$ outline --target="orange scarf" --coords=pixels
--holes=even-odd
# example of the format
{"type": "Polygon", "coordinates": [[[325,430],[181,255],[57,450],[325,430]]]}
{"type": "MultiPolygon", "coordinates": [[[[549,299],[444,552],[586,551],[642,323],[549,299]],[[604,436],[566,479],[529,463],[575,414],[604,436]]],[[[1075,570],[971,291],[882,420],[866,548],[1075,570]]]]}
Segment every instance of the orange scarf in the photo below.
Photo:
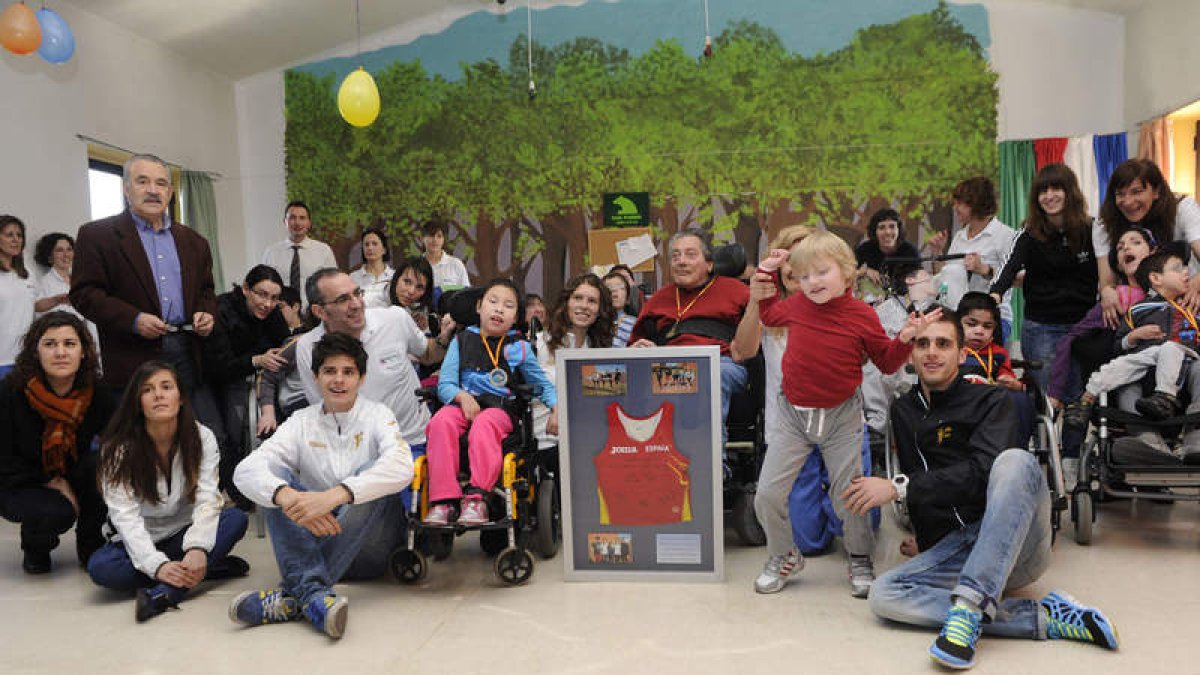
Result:
{"type": "Polygon", "coordinates": [[[77,455],[76,432],[92,401],[93,392],[91,388],[73,391],[65,397],[59,397],[47,388],[45,384],[36,375],[27,382],[24,393],[30,405],[43,417],[45,425],[42,438],[42,461],[45,474],[51,477],[66,476],[68,457],[73,463],[77,455]]]}

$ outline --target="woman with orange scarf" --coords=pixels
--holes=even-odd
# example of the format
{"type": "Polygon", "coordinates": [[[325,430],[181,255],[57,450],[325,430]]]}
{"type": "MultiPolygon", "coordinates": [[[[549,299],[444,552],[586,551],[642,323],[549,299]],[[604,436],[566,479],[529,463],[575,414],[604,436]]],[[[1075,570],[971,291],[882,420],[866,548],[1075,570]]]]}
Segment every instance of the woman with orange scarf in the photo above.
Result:
{"type": "Polygon", "coordinates": [[[106,510],[98,490],[93,440],[112,416],[115,406],[94,387],[97,374],[97,350],[89,331],[78,317],[65,311],[52,311],[35,320],[25,336],[13,370],[0,384],[0,517],[21,524],[21,544],[24,552],[23,567],[28,574],[42,574],[51,570],[51,551],[58,546],[60,536],[74,525],[76,529],[76,549],[81,566],[104,542],[101,532],[106,510]]]}

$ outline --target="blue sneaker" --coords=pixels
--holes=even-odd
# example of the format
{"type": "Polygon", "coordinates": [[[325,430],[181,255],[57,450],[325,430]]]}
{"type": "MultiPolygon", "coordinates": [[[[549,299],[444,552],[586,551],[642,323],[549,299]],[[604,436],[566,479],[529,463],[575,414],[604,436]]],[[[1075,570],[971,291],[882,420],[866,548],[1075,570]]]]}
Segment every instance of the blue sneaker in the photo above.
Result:
{"type": "Polygon", "coordinates": [[[1064,639],[1092,643],[1113,650],[1118,649],[1119,641],[1117,629],[1098,609],[1085,606],[1066,593],[1055,590],[1039,601],[1046,613],[1048,639],[1064,639]]]}
{"type": "Polygon", "coordinates": [[[929,649],[930,656],[940,664],[953,669],[969,669],[975,665],[975,646],[980,636],[982,623],[982,614],[958,605],[951,607],[939,635],[929,649]]]}
{"type": "Polygon", "coordinates": [[[229,617],[233,622],[254,626],[292,621],[299,618],[301,614],[297,601],[280,587],[268,590],[243,592],[233,599],[229,608],[229,617]]]}
{"type": "Polygon", "coordinates": [[[343,636],[348,618],[348,599],[331,594],[311,601],[302,609],[304,614],[316,629],[323,632],[332,638],[339,639],[343,636]]]}

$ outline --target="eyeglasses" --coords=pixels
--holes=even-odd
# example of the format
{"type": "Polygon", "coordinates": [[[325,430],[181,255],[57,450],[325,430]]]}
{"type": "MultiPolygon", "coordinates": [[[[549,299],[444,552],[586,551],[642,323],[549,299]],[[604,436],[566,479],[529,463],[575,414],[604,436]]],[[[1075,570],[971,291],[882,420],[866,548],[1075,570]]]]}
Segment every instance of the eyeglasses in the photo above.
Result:
{"type": "Polygon", "coordinates": [[[250,291],[252,293],[261,300],[271,304],[275,304],[279,302],[282,296],[271,294],[265,291],[262,291],[256,288],[251,288],[250,291]]]}
{"type": "Polygon", "coordinates": [[[362,288],[356,288],[353,292],[343,294],[332,300],[319,303],[315,303],[322,306],[335,305],[340,308],[344,308],[348,304],[354,299],[358,299],[361,300],[364,296],[364,292],[362,288]]]}

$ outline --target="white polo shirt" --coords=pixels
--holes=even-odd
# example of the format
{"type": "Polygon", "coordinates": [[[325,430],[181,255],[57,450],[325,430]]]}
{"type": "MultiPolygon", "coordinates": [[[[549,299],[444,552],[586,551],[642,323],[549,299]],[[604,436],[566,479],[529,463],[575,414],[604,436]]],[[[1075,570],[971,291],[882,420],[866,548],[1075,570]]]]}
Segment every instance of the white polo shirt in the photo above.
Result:
{"type": "MultiPolygon", "coordinates": [[[[1016,232],[997,219],[993,218],[974,238],[969,238],[967,233],[968,227],[963,227],[954,235],[947,253],[952,254],[977,253],[983,262],[993,270],[992,278],[986,278],[980,275],[966,273],[962,260],[947,261],[943,267],[943,279],[947,279],[954,271],[960,271],[965,288],[955,294],[952,287],[951,308],[955,308],[965,291],[974,291],[988,293],[993,279],[1000,271],[1003,263],[1009,254],[1016,232]]],[[[1000,308],[1002,318],[1011,322],[1013,317],[1010,302],[1011,290],[1004,295],[1000,308]]]]}
{"type": "MultiPolygon", "coordinates": [[[[421,357],[425,355],[428,345],[427,339],[405,308],[394,307],[365,309],[366,322],[361,338],[368,355],[367,373],[359,391],[360,396],[383,404],[393,411],[405,441],[411,445],[425,444],[425,428],[430,418],[427,406],[415,396],[415,390],[420,387],[419,378],[408,356],[421,357]]],[[[323,323],[300,338],[296,348],[297,368],[309,401],[321,401],[322,397],[312,372],[312,348],[326,331],[323,323]]]]}

